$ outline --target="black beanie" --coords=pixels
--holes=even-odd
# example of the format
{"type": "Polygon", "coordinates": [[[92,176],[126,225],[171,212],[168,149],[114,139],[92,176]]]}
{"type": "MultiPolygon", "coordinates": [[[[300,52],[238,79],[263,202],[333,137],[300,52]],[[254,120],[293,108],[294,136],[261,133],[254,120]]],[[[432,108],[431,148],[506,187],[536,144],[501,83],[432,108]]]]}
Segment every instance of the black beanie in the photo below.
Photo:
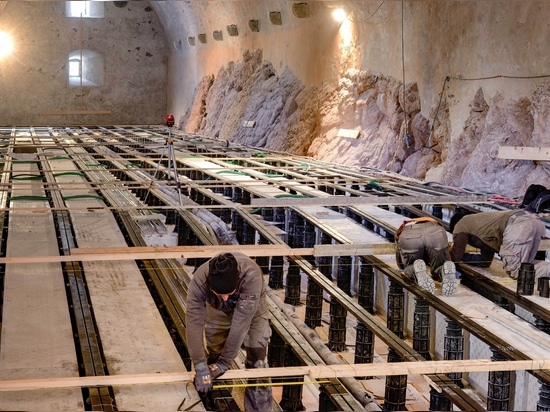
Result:
{"type": "Polygon", "coordinates": [[[210,288],[215,292],[219,294],[227,294],[233,292],[237,287],[239,275],[237,262],[234,256],[230,253],[225,253],[212,258],[209,262],[209,280],[210,288]]]}

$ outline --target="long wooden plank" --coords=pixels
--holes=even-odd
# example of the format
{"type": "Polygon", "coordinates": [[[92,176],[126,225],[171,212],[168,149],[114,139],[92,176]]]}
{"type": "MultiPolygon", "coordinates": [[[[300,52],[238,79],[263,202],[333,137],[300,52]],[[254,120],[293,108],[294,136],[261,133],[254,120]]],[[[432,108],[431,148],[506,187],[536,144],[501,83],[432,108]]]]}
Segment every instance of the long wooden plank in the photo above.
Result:
{"type": "MultiPolygon", "coordinates": [[[[407,375],[442,374],[464,372],[513,371],[526,370],[541,370],[550,368],[550,359],[511,361],[493,361],[489,359],[472,359],[470,360],[455,360],[360,364],[317,365],[286,367],[249,369],[229,370],[223,375],[223,379],[250,379],[281,377],[307,376],[313,379],[336,378],[362,376],[384,376],[407,375]]],[[[55,388],[137,385],[182,382],[192,381],[194,377],[194,372],[181,372],[177,373],[156,373],[62,378],[17,380],[8,380],[0,381],[0,391],[20,391],[55,388]]]]}
{"type": "Polygon", "coordinates": [[[497,157],[503,159],[529,160],[548,161],[550,160],[550,147],[524,147],[504,146],[500,146],[497,157]]]}
{"type": "Polygon", "coordinates": [[[48,111],[43,111],[39,114],[44,115],[111,115],[113,111],[109,110],[50,110],[48,111]]]}
{"type": "Polygon", "coordinates": [[[251,198],[251,205],[255,207],[282,207],[305,206],[331,206],[370,205],[403,205],[426,204],[460,204],[483,203],[488,202],[488,196],[484,195],[443,196],[406,196],[384,197],[352,197],[351,196],[340,196],[305,198],[251,198]]]}
{"type": "MultiPolygon", "coordinates": [[[[232,245],[198,246],[137,247],[127,247],[77,248],[71,249],[71,255],[60,256],[56,255],[48,256],[10,256],[0,258],[0,264],[45,263],[82,261],[80,262],[97,261],[103,261],[186,258],[208,258],[220,253],[225,253],[237,250],[249,256],[257,257],[266,256],[351,256],[368,255],[393,255],[395,251],[395,243],[387,243],[365,244],[361,243],[316,245],[312,248],[292,248],[285,245],[240,245],[236,247],[232,245]]],[[[543,239],[538,250],[550,250],[550,239],[543,239]]],[[[475,251],[475,248],[467,247],[467,251],[475,251]]]]}

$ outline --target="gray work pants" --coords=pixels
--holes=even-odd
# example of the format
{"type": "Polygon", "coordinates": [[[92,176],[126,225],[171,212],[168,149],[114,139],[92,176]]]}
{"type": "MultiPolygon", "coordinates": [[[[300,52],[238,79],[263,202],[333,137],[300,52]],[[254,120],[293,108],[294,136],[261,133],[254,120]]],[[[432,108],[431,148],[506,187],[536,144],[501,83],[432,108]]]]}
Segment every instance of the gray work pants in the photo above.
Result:
{"type": "Polygon", "coordinates": [[[509,276],[515,279],[518,277],[519,268],[522,263],[533,263],[542,238],[546,234],[546,229],[544,224],[535,213],[523,212],[511,216],[506,225],[503,237],[503,241],[500,249],[499,254],[503,262],[503,268],[509,276]]]}
{"type": "Polygon", "coordinates": [[[446,260],[450,260],[448,248],[448,239],[446,230],[439,224],[432,222],[419,222],[409,226],[406,226],[400,235],[396,246],[399,256],[398,261],[400,267],[410,278],[415,279],[413,265],[414,261],[418,259],[424,260],[431,269],[432,276],[437,280],[441,281],[442,277],[441,270],[443,265],[446,260]]]}
{"type": "MultiPolygon", "coordinates": [[[[253,319],[244,341],[244,345],[246,350],[246,368],[268,367],[266,356],[271,332],[268,317],[257,316],[253,319]]],[[[231,327],[232,318],[232,314],[227,314],[211,307],[207,307],[207,313],[205,329],[205,336],[207,348],[208,364],[214,363],[218,358],[223,350],[224,345],[231,327]]],[[[245,388],[244,401],[245,411],[253,411],[268,412],[272,410],[273,399],[271,386],[250,386],[245,388]]]]}

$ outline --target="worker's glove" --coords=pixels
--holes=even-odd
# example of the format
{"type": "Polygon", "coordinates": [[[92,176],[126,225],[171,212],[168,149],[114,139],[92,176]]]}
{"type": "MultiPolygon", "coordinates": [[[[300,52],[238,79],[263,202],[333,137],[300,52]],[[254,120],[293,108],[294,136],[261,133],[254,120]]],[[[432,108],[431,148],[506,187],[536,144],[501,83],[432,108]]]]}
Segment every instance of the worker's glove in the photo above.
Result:
{"type": "Polygon", "coordinates": [[[209,365],[210,373],[212,379],[216,379],[217,378],[224,374],[228,369],[226,366],[220,363],[216,363],[209,365]]]}
{"type": "Polygon", "coordinates": [[[208,392],[212,390],[212,379],[208,365],[206,362],[201,362],[196,364],[195,365],[195,387],[198,392],[202,392],[204,393],[208,392]]]}

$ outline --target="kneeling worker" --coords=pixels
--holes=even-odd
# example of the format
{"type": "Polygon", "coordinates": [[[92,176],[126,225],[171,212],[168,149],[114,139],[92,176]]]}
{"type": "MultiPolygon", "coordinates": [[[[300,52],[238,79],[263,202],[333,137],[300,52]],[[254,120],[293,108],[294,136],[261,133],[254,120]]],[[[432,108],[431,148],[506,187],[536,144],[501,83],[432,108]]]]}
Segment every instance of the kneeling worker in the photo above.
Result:
{"type": "MultiPolygon", "coordinates": [[[[222,376],[228,369],[244,343],[246,351],[246,368],[267,367],[266,357],[271,331],[262,270],[253,260],[241,253],[236,252],[217,255],[196,269],[189,286],[186,313],[187,344],[190,357],[195,367],[195,388],[204,397],[212,388],[212,380],[222,376]],[[203,335],[206,341],[206,352],[204,346],[203,335]]],[[[244,404],[246,411],[272,411],[272,392],[270,386],[248,386],[245,390],[244,404]]]]}
{"type": "Polygon", "coordinates": [[[415,280],[421,288],[433,293],[435,289],[433,278],[442,282],[442,295],[447,296],[453,295],[457,288],[456,269],[454,263],[450,260],[447,233],[444,227],[439,224],[435,219],[428,217],[423,217],[414,219],[405,220],[396,233],[396,260],[399,268],[410,278],[415,280]],[[426,266],[427,261],[431,270],[431,275],[429,275],[426,266]]]}

